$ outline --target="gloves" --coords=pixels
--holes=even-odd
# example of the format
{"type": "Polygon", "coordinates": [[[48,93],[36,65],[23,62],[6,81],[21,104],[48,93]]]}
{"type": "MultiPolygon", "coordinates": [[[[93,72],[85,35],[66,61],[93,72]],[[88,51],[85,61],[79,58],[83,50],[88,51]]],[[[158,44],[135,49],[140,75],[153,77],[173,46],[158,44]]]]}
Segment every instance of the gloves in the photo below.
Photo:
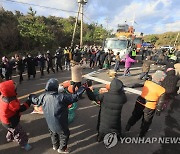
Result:
{"type": "Polygon", "coordinates": [[[162,111],[157,109],[156,111],[156,115],[159,116],[160,116],[161,112],[162,111]]]}
{"type": "Polygon", "coordinates": [[[87,86],[90,87],[92,86],[92,80],[88,80],[90,79],[86,80],[87,86]]]}
{"type": "Polygon", "coordinates": [[[28,105],[30,107],[32,103],[32,101],[27,99],[26,102],[28,105]]]}
{"type": "Polygon", "coordinates": [[[36,99],[36,95],[34,94],[30,94],[28,97],[27,101],[26,101],[29,106],[32,104],[34,103],[32,102],[36,99]]]}
{"type": "Polygon", "coordinates": [[[83,92],[87,89],[83,86],[81,86],[77,91],[76,93],[79,97],[79,95],[83,94],[83,92]]]}

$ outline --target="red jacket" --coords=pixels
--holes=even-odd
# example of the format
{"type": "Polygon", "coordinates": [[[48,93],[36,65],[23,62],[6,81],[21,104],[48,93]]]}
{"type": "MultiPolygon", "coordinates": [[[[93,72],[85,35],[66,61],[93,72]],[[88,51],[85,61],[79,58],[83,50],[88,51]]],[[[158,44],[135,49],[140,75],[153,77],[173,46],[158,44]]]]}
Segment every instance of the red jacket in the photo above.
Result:
{"type": "Polygon", "coordinates": [[[22,112],[24,111],[30,106],[29,103],[25,103],[21,105],[20,104],[20,103],[16,96],[17,96],[16,89],[14,82],[11,80],[10,80],[0,83],[0,94],[1,92],[0,99],[0,121],[2,122],[3,126],[8,127],[8,128],[11,127],[13,128],[16,127],[20,120],[20,112],[22,112]]]}

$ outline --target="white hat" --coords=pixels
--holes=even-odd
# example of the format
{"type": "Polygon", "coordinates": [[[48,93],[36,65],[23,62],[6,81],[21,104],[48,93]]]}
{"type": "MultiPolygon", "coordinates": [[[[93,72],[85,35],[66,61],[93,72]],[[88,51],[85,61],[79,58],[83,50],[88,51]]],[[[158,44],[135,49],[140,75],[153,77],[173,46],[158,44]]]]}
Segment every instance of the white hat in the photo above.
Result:
{"type": "Polygon", "coordinates": [[[58,89],[58,93],[62,93],[64,91],[64,87],[61,85],[59,85],[58,89]]]}
{"type": "Polygon", "coordinates": [[[152,76],[152,81],[158,84],[162,81],[163,81],[166,76],[166,75],[163,71],[159,70],[157,70],[152,76]]]}

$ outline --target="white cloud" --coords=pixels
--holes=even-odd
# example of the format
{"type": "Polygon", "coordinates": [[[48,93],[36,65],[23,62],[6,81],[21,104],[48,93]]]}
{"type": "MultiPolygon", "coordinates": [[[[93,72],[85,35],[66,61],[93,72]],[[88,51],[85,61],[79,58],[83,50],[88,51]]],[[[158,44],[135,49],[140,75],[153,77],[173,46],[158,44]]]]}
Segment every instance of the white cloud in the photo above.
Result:
{"type": "MultiPolygon", "coordinates": [[[[170,30],[175,31],[180,29],[179,23],[180,19],[180,12],[179,8],[180,2],[179,0],[125,0],[127,1],[121,0],[89,0],[87,4],[84,8],[84,13],[85,15],[84,20],[90,22],[94,21],[102,24],[107,27],[105,20],[108,16],[109,21],[108,22],[108,27],[112,29],[116,30],[118,24],[123,23],[126,19],[129,24],[131,24],[130,21],[133,20],[135,14],[135,20],[139,25],[134,25],[137,31],[141,31],[145,33],[150,33],[161,32],[170,30]]],[[[78,5],[76,0],[15,0],[17,1],[45,6],[66,10],[75,11],[77,13],[78,5]]],[[[37,11],[38,15],[50,16],[49,15],[66,17],[71,16],[76,16],[76,13],[64,12],[51,9],[47,9],[39,7],[33,7],[33,9],[37,11]]],[[[28,12],[28,5],[21,4],[8,2],[0,2],[6,10],[18,10],[24,13],[28,12]]]]}
{"type": "Polygon", "coordinates": [[[176,21],[178,22],[168,23],[164,25],[162,25],[158,27],[158,26],[154,28],[154,32],[156,33],[160,33],[174,31],[180,31],[180,21],[176,21]]]}

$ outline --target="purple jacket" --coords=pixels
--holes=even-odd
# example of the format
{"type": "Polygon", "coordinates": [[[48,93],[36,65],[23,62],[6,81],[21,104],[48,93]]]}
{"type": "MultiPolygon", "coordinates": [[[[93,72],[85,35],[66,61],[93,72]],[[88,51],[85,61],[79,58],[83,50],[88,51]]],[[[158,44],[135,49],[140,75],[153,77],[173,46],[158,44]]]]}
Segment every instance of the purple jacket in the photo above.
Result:
{"type": "Polygon", "coordinates": [[[129,55],[127,54],[125,59],[124,59],[120,61],[125,62],[125,68],[130,68],[131,67],[131,63],[133,63],[137,61],[129,57],[129,55]]]}

